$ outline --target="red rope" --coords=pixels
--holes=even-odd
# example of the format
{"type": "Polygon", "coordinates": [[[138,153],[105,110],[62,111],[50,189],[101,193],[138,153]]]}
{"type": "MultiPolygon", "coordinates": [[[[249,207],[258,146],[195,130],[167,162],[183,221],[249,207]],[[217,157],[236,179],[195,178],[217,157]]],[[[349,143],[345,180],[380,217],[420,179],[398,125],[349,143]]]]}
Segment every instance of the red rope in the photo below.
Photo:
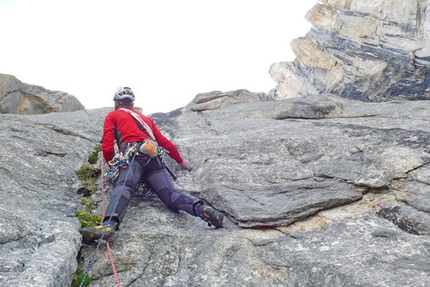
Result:
{"type": "Polygon", "coordinates": [[[105,209],[104,192],[104,172],[103,168],[104,164],[104,161],[105,160],[101,159],[101,181],[102,197],[102,213],[103,219],[105,216],[105,209]]]}
{"type": "MultiPolygon", "coordinates": [[[[113,257],[108,240],[106,240],[106,245],[110,260],[112,268],[116,281],[118,287],[122,286],[121,285],[119,279],[114,262],[113,257]]],[[[104,173],[103,171],[104,161],[102,158],[101,163],[101,177],[102,197],[102,209],[103,219],[105,216],[105,203],[104,199],[105,195],[104,182],[104,173]]]]}
{"type": "Polygon", "coordinates": [[[118,286],[119,287],[121,286],[117,272],[115,266],[112,254],[108,240],[106,240],[106,245],[108,252],[112,268],[116,281],[116,282],[118,286]]]}

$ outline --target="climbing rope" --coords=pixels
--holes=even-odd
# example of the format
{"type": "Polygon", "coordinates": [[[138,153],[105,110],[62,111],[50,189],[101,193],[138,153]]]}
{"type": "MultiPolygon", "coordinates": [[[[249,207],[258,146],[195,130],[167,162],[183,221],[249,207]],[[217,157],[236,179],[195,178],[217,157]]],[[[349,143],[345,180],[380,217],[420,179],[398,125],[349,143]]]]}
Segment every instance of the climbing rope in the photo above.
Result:
{"type": "Polygon", "coordinates": [[[84,283],[86,278],[88,277],[89,273],[90,270],[92,266],[95,262],[97,254],[98,254],[99,250],[102,245],[102,241],[104,234],[103,234],[98,243],[95,251],[91,257],[88,265],[84,273],[84,275],[80,284],[79,287],[82,287],[84,283]]]}
{"type": "Polygon", "coordinates": [[[118,274],[116,270],[114,262],[113,257],[108,240],[106,240],[106,245],[108,252],[112,268],[116,281],[118,287],[122,286],[121,285],[119,279],[118,274]]]}
{"type": "MultiPolygon", "coordinates": [[[[119,279],[114,262],[113,257],[110,246],[108,240],[106,240],[106,245],[110,260],[112,268],[116,281],[118,287],[122,286],[121,285],[119,279]]],[[[102,191],[102,212],[103,218],[105,215],[105,203],[104,205],[105,199],[104,201],[105,195],[104,182],[103,173],[103,169],[104,163],[103,165],[104,160],[102,158],[101,163],[101,171],[102,191]]]]}

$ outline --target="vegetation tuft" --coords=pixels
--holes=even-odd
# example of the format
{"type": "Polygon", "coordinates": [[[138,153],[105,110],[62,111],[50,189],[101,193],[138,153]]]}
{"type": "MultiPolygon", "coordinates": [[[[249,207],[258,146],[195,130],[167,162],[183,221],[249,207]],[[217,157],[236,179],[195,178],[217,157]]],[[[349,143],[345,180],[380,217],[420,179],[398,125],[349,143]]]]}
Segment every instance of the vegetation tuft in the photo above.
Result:
{"type": "MultiPolygon", "coordinates": [[[[77,194],[83,194],[82,203],[84,210],[78,210],[76,214],[81,223],[81,227],[90,227],[98,225],[101,219],[100,215],[91,214],[94,208],[94,204],[90,196],[99,189],[96,183],[98,179],[101,175],[101,170],[88,163],[84,163],[76,172],[78,178],[81,182],[81,186],[77,190],[77,194]]],[[[90,158],[94,157],[93,161],[96,162],[98,161],[98,156],[100,153],[101,148],[100,145],[96,145],[93,152],[90,154],[90,158]]]]}
{"type": "MultiPolygon", "coordinates": [[[[98,157],[101,150],[100,144],[94,147],[94,151],[90,153],[87,163],[84,163],[76,172],[78,178],[81,182],[81,186],[77,190],[77,194],[83,194],[82,201],[83,209],[76,212],[76,215],[80,222],[83,228],[96,226],[100,224],[102,217],[101,215],[97,215],[92,213],[94,206],[93,200],[91,199],[91,195],[99,189],[96,183],[101,174],[101,170],[93,166],[98,162],[98,157]]],[[[90,276],[86,276],[84,271],[82,269],[82,264],[78,264],[78,268],[73,276],[71,287],[88,286],[91,284],[92,280],[90,276]]]]}
{"type": "Polygon", "coordinates": [[[85,276],[85,272],[80,268],[82,267],[78,267],[78,268],[74,275],[73,276],[71,287],[77,287],[81,286],[82,280],[85,278],[84,282],[83,282],[82,286],[88,286],[90,285],[92,281],[91,277],[87,276],[86,278],[85,276]]]}
{"type": "Polygon", "coordinates": [[[98,190],[98,188],[96,184],[97,179],[99,178],[101,174],[101,170],[88,164],[83,164],[78,171],[76,171],[78,178],[81,182],[82,186],[88,190],[88,192],[90,196],[92,192],[94,192],[98,190]]]}
{"type": "Polygon", "coordinates": [[[95,207],[91,198],[83,197],[82,199],[82,203],[85,208],[85,210],[79,210],[75,213],[80,221],[81,225],[83,228],[96,226],[100,224],[102,217],[101,215],[97,215],[92,213],[92,209],[95,207]]]}
{"type": "Polygon", "coordinates": [[[77,173],[78,179],[84,182],[93,179],[97,179],[101,174],[101,170],[88,164],[85,164],[80,167],[80,169],[75,173],[77,173]]]}
{"type": "Polygon", "coordinates": [[[93,164],[97,163],[98,159],[98,156],[101,151],[101,147],[100,145],[96,145],[94,148],[94,151],[91,153],[90,154],[88,158],[88,163],[93,164]]]}

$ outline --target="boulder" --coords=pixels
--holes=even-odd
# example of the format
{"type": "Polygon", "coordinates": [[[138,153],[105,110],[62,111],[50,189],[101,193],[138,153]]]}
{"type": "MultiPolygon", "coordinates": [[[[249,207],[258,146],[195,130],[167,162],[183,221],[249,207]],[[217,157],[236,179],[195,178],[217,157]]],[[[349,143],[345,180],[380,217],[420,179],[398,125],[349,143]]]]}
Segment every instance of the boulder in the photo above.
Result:
{"type": "Polygon", "coordinates": [[[77,98],[64,92],[55,91],[51,91],[39,86],[25,84],[12,75],[0,74],[0,113],[4,114],[8,113],[15,114],[44,114],[54,112],[71,112],[85,109],[85,107],[81,104],[77,98]]]}

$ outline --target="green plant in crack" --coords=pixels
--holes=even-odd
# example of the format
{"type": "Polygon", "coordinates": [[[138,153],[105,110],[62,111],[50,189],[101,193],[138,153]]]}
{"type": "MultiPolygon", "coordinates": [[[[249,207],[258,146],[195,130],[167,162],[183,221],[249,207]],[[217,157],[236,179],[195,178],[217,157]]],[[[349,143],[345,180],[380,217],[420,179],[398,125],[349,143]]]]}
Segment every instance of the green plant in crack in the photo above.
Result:
{"type": "Polygon", "coordinates": [[[94,192],[98,190],[98,187],[96,183],[101,174],[101,170],[85,162],[76,172],[78,178],[81,182],[81,186],[78,188],[77,193],[83,195],[82,200],[83,210],[79,210],[75,213],[80,221],[82,227],[88,227],[97,226],[101,220],[101,215],[92,214],[92,210],[94,209],[94,205],[91,196],[94,192]]]}
{"type": "MultiPolygon", "coordinates": [[[[93,214],[92,211],[95,208],[93,200],[91,196],[94,192],[98,190],[97,181],[101,175],[101,170],[93,166],[98,160],[98,156],[102,148],[99,145],[95,147],[93,152],[89,155],[87,163],[85,163],[75,172],[82,185],[78,188],[77,193],[83,195],[81,203],[82,203],[82,209],[77,211],[76,215],[80,222],[82,228],[91,227],[99,225],[102,219],[102,215],[93,214]]],[[[79,263],[79,254],[78,256],[78,267],[73,276],[71,287],[85,286],[89,286],[92,281],[91,277],[87,276],[86,275],[82,268],[82,263],[79,263]]]]}
{"type": "Polygon", "coordinates": [[[99,225],[101,221],[102,217],[102,216],[94,214],[89,213],[91,212],[79,210],[81,211],[77,211],[76,215],[80,221],[82,228],[91,227],[93,227],[99,225]]]}
{"type": "Polygon", "coordinates": [[[88,158],[88,163],[93,164],[97,163],[99,155],[99,154],[101,151],[101,147],[100,145],[96,145],[94,148],[94,151],[90,153],[89,157],[88,158]]]}
{"type": "Polygon", "coordinates": [[[101,174],[101,173],[100,169],[94,167],[88,164],[83,164],[77,172],[76,172],[79,179],[79,180],[84,181],[91,179],[97,179],[101,174]]]}
{"type": "MultiPolygon", "coordinates": [[[[84,271],[82,270],[80,266],[79,266],[77,270],[73,276],[71,287],[76,287],[81,286],[82,280],[84,279],[85,275],[84,271]]],[[[83,286],[88,286],[90,285],[92,281],[91,277],[87,276],[84,281],[82,285],[83,286]]]]}
{"type": "Polygon", "coordinates": [[[94,204],[91,198],[89,197],[83,197],[82,200],[82,205],[84,206],[84,210],[79,210],[75,213],[80,221],[81,225],[83,228],[96,226],[100,224],[102,217],[101,215],[94,214],[92,213],[92,209],[94,209],[94,204]]]}
{"type": "Polygon", "coordinates": [[[76,173],[78,177],[78,178],[81,182],[82,186],[86,188],[90,193],[98,190],[98,188],[96,184],[97,179],[99,178],[101,174],[101,170],[92,166],[88,164],[83,164],[80,168],[76,173]]]}

